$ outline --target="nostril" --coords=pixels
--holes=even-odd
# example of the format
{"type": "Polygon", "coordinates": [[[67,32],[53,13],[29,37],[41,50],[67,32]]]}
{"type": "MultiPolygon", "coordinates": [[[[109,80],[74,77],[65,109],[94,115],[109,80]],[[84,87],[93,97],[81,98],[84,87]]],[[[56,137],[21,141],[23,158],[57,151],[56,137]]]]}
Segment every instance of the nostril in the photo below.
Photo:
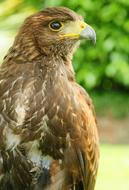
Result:
{"type": "Polygon", "coordinates": [[[87,25],[85,22],[81,21],[80,21],[79,25],[80,23],[80,28],[82,29],[86,28],[86,24],[87,25]]]}
{"type": "Polygon", "coordinates": [[[85,27],[85,25],[84,24],[80,24],[80,26],[83,30],[85,27]]]}

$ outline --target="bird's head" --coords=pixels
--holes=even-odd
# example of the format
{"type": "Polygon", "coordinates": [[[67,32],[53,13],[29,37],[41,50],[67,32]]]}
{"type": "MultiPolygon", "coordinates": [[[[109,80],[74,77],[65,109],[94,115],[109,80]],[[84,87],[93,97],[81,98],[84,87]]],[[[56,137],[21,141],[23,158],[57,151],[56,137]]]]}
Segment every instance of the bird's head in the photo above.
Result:
{"type": "Polygon", "coordinates": [[[34,42],[37,47],[38,48],[43,51],[46,51],[46,53],[50,53],[55,52],[53,53],[68,54],[69,52],[73,52],[78,43],[81,39],[85,39],[90,40],[94,43],[96,42],[96,36],[95,32],[91,26],[84,22],[83,18],[70,9],[63,7],[50,7],[31,16],[26,19],[21,29],[20,34],[22,36],[26,38],[27,40],[27,37],[33,39],[34,42]]]}

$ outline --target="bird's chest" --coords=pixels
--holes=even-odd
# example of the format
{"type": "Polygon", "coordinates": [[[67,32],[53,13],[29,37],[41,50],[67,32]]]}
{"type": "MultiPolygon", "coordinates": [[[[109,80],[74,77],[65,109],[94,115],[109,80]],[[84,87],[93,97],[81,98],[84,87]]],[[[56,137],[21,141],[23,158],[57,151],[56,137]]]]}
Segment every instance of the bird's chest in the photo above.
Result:
{"type": "MultiPolygon", "coordinates": [[[[83,101],[80,102],[79,98],[78,91],[74,85],[68,81],[66,77],[65,78],[60,71],[59,75],[51,75],[46,79],[42,81],[40,78],[32,79],[31,78],[26,81],[21,77],[16,81],[12,84],[10,92],[2,99],[4,99],[3,103],[4,107],[2,111],[6,116],[8,125],[10,129],[12,134],[11,138],[15,137],[19,139],[18,144],[22,142],[26,143],[32,141],[38,140],[39,148],[41,148],[44,153],[48,152],[50,156],[50,154],[61,157],[62,155],[62,147],[65,148],[66,144],[66,138],[69,133],[74,134],[75,130],[77,132],[78,128],[77,124],[82,125],[81,116],[81,110],[83,106],[83,101]],[[5,107],[9,107],[9,109],[5,109],[5,107]],[[18,138],[20,134],[20,139],[18,138]]],[[[14,146],[15,142],[13,142],[11,146],[14,146]]],[[[6,137],[8,137],[5,132],[6,137]]]]}
{"type": "MultiPolygon", "coordinates": [[[[82,118],[91,113],[90,112],[89,106],[84,97],[74,82],[70,82],[65,80],[64,78],[60,76],[54,80],[50,76],[49,80],[45,81],[44,82],[40,87],[40,89],[38,85],[37,91],[30,91],[31,95],[28,95],[28,99],[29,99],[26,104],[24,100],[19,108],[17,104],[16,110],[20,116],[19,121],[20,122],[24,121],[23,122],[23,128],[31,129],[30,130],[30,132],[42,132],[42,135],[50,135],[50,134],[56,137],[66,137],[68,132],[72,130],[76,130],[76,126],[77,124],[81,126],[83,126],[82,120],[84,119],[82,118]]],[[[52,138],[47,138],[48,139],[52,140],[50,139],[52,138]]]]}

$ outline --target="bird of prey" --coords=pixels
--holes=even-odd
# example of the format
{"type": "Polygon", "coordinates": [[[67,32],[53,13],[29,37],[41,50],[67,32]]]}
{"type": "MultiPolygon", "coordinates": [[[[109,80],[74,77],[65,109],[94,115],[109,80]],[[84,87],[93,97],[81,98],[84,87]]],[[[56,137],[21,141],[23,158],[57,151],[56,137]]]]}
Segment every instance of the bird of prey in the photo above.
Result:
{"type": "Polygon", "coordinates": [[[83,18],[70,9],[63,7],[49,7],[27,18],[20,29],[11,48],[5,57],[3,63],[0,68],[0,190],[93,190],[95,184],[99,158],[98,137],[94,110],[91,99],[82,87],[76,83],[75,75],[72,65],[72,60],[73,54],[79,45],[81,39],[91,40],[94,44],[96,40],[95,32],[92,27],[84,22],[83,18]]]}

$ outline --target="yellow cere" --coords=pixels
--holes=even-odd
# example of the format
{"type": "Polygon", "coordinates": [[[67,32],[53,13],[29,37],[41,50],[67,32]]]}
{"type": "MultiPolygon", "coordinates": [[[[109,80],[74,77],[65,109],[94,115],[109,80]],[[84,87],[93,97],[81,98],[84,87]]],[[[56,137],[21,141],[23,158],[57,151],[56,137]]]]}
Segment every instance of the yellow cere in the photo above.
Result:
{"type": "Polygon", "coordinates": [[[65,25],[63,29],[62,34],[60,34],[60,38],[62,38],[62,39],[66,37],[74,38],[78,38],[79,37],[81,32],[86,28],[87,24],[85,22],[81,21],[71,21],[66,24],[65,25]]]}

